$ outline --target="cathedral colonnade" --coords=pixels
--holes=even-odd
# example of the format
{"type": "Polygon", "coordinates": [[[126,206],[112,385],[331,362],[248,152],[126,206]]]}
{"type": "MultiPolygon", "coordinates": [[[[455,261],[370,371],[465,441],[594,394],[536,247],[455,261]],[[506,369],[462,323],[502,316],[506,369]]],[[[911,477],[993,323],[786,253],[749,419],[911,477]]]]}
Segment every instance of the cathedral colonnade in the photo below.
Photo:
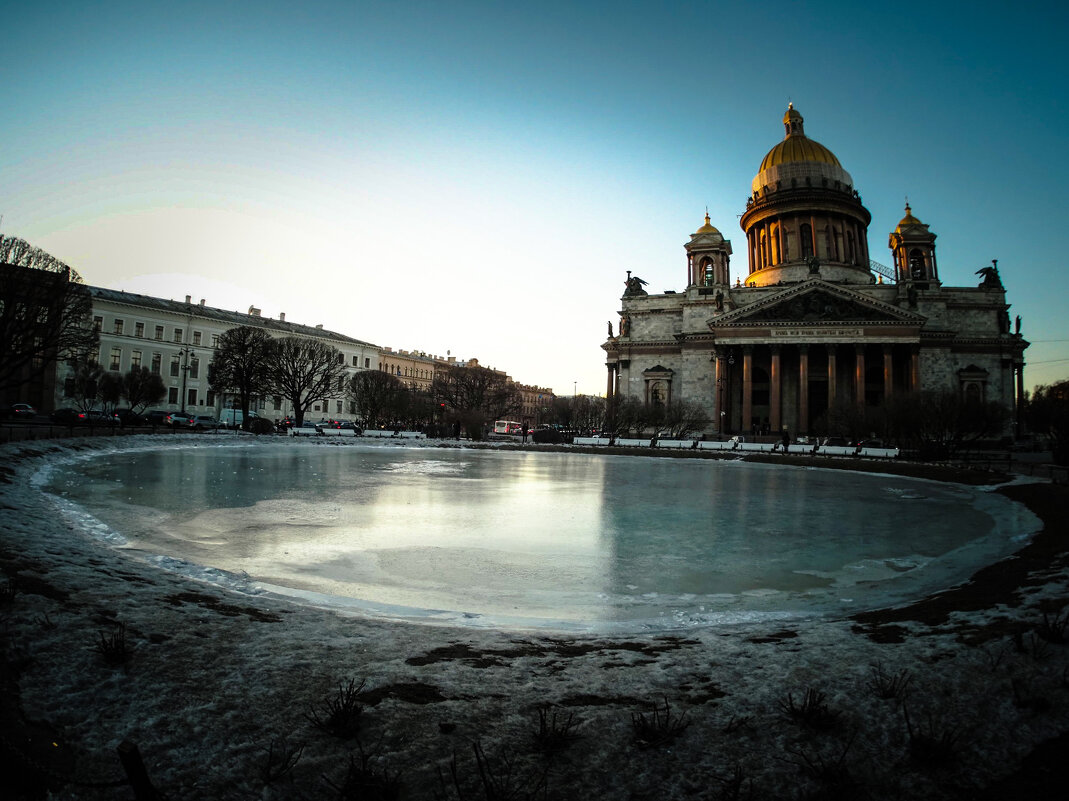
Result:
{"type": "Polygon", "coordinates": [[[804,435],[813,431],[815,422],[837,403],[855,403],[860,408],[879,405],[895,394],[918,391],[920,384],[919,345],[912,343],[822,343],[720,345],[711,359],[715,391],[715,424],[721,434],[781,433],[785,429],[793,434],[804,435]]]}

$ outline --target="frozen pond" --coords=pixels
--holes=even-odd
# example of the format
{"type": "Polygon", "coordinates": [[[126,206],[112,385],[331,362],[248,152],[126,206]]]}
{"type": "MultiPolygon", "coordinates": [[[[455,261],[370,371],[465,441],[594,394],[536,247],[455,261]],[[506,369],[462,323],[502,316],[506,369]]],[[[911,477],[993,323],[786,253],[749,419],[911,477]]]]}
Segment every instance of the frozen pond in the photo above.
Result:
{"type": "Polygon", "coordinates": [[[68,515],[117,544],[188,571],[205,566],[234,574],[233,581],[376,614],[492,625],[544,625],[560,628],[663,628],[768,617],[842,613],[900,602],[952,585],[986,563],[1015,551],[1039,524],[1029,512],[992,492],[895,477],[725,461],[365,445],[337,446],[290,442],[269,445],[173,448],[100,454],[55,466],[45,479],[68,515]]]}

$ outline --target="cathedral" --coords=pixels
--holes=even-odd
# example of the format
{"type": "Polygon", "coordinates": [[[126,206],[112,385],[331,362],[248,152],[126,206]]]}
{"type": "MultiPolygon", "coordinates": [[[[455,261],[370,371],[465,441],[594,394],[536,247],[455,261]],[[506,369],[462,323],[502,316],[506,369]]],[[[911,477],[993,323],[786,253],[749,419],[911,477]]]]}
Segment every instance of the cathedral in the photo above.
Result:
{"type": "Polygon", "coordinates": [[[868,227],[871,218],[849,174],[830,150],[805,134],[802,115],[790,105],[784,117],[785,136],[761,161],[741,218],[748,272],[745,281],[730,279],[731,242],[707,218],[686,244],[686,289],[650,295],[643,280],[628,273],[617,330],[610,324],[606,343],[607,396],[632,396],[649,405],[697,401],[711,418],[710,432],[728,434],[760,431],[806,435],[834,403],[876,407],[897,393],[950,390],[970,399],[998,402],[1015,413],[1023,397],[1023,354],[1029,343],[1020,335],[1020,317],[1011,331],[1009,307],[996,263],[977,271],[978,286],[948,287],[940,282],[934,233],[905,205],[905,215],[889,235],[891,268],[870,259],[868,227]]]}

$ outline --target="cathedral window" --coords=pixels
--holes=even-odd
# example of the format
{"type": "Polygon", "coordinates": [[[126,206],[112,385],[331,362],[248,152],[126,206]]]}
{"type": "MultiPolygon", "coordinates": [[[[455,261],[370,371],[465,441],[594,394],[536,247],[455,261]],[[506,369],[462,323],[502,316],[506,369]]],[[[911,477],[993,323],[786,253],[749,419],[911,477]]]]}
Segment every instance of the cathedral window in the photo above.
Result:
{"type": "Polygon", "coordinates": [[[803,259],[810,259],[813,255],[813,244],[812,227],[808,224],[803,224],[800,226],[801,254],[803,259]]]}
{"type": "Polygon", "coordinates": [[[706,258],[702,261],[701,266],[703,284],[707,286],[715,283],[714,274],[713,263],[711,259],[706,258]]]}
{"type": "Polygon", "coordinates": [[[914,279],[922,279],[926,276],[924,261],[924,255],[919,249],[915,249],[909,252],[909,266],[910,276],[914,279]]]}

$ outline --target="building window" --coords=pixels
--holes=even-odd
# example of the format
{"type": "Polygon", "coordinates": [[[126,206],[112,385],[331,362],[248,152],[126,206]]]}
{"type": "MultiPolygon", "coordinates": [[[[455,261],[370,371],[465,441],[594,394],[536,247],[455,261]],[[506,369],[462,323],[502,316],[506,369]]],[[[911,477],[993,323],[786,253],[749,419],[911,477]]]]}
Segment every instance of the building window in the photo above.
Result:
{"type": "Polygon", "coordinates": [[[124,330],[124,320],[116,318],[114,321],[113,334],[118,335],[122,335],[124,330]]]}
{"type": "Polygon", "coordinates": [[[213,349],[218,347],[219,338],[219,334],[211,334],[211,346],[213,349]]]}
{"type": "Polygon", "coordinates": [[[158,341],[162,341],[164,336],[164,326],[160,325],[155,326],[155,331],[154,338],[158,341]]]}
{"type": "Polygon", "coordinates": [[[180,359],[178,355],[174,355],[171,359],[170,368],[170,377],[176,377],[179,375],[180,363],[180,359]]]}
{"type": "Polygon", "coordinates": [[[369,357],[365,357],[364,364],[365,369],[369,369],[370,367],[370,359],[369,357]]]}
{"type": "Polygon", "coordinates": [[[201,345],[201,331],[194,331],[192,335],[193,338],[192,343],[194,345],[201,345]]]}
{"type": "Polygon", "coordinates": [[[131,369],[140,367],[142,360],[142,351],[133,351],[131,355],[131,369]]]}
{"type": "Polygon", "coordinates": [[[161,373],[161,367],[162,357],[160,353],[153,353],[150,368],[151,372],[158,375],[161,373]]]}
{"type": "Polygon", "coordinates": [[[273,410],[277,412],[281,409],[281,396],[274,395],[272,399],[273,410]]]}
{"type": "Polygon", "coordinates": [[[198,390],[194,388],[189,388],[187,394],[187,406],[197,406],[197,396],[198,390]]]}
{"type": "Polygon", "coordinates": [[[173,342],[178,343],[182,343],[182,329],[176,327],[173,331],[173,342]]]}
{"type": "Polygon", "coordinates": [[[120,369],[121,349],[117,347],[112,347],[110,354],[110,360],[109,369],[112,371],[119,371],[120,369]]]}
{"type": "Polygon", "coordinates": [[[812,228],[810,224],[802,224],[800,227],[800,236],[801,252],[802,258],[807,260],[813,256],[813,245],[812,228]]]}
{"type": "Polygon", "coordinates": [[[143,322],[135,322],[135,331],[134,333],[135,337],[142,338],[144,337],[144,332],[145,326],[143,322]]]}
{"type": "Polygon", "coordinates": [[[103,317],[99,316],[94,316],[93,321],[94,319],[94,327],[97,332],[100,332],[102,329],[103,317]]]}
{"type": "Polygon", "coordinates": [[[178,387],[169,387],[168,390],[168,404],[178,404],[178,387]]]}
{"type": "Polygon", "coordinates": [[[337,400],[339,401],[336,401],[336,411],[338,414],[342,413],[342,406],[343,404],[341,400],[337,400]]]}
{"type": "Polygon", "coordinates": [[[199,378],[199,359],[194,358],[189,361],[189,377],[194,379],[199,378]]]}
{"type": "Polygon", "coordinates": [[[355,355],[352,358],[352,366],[354,367],[358,367],[359,365],[359,357],[355,355]]]}

